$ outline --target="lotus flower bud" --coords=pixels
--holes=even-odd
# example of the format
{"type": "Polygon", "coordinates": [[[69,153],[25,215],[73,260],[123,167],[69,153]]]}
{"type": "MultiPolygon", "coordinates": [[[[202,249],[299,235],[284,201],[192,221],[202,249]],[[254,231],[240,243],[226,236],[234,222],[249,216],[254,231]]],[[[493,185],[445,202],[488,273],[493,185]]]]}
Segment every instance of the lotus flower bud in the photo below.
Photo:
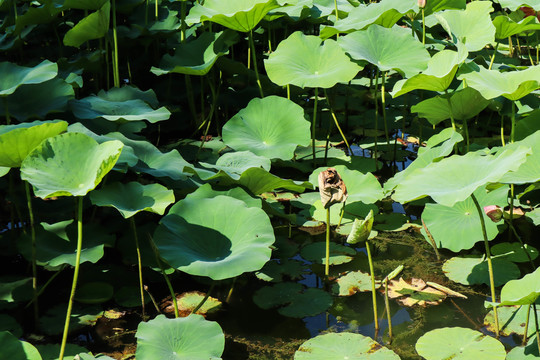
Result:
{"type": "Polygon", "coordinates": [[[328,168],[327,170],[320,172],[318,177],[319,189],[322,203],[324,208],[328,208],[332,205],[339,202],[345,202],[348,195],[346,187],[340,176],[335,168],[328,168]]]}
{"type": "Polygon", "coordinates": [[[502,219],[503,215],[503,209],[500,207],[496,205],[490,205],[484,207],[484,213],[494,222],[498,222],[502,219]]]}
{"type": "Polygon", "coordinates": [[[418,0],[418,5],[420,9],[421,9],[425,8],[426,4],[426,0],[418,0]]]}

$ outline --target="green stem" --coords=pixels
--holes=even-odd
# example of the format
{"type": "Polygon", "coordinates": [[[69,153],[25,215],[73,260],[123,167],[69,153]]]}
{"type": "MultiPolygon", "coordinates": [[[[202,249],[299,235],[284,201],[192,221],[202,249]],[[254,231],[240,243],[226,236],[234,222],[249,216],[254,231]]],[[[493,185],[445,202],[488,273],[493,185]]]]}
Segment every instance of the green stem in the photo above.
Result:
{"type": "Polygon", "coordinates": [[[187,26],[185,21],[186,13],[186,1],[182,1],[181,4],[181,42],[184,42],[186,37],[186,28],[187,26]]]}
{"type": "Polygon", "coordinates": [[[523,337],[522,341],[522,345],[525,346],[527,344],[528,332],[528,325],[530,320],[530,316],[531,304],[528,304],[527,309],[526,319],[525,324],[523,337]]]}
{"type": "Polygon", "coordinates": [[[142,273],[142,265],[140,248],[139,244],[137,231],[135,222],[134,217],[130,217],[130,223],[134,238],[136,247],[138,270],[139,284],[142,309],[142,318],[145,319],[145,308],[144,293],[144,289],[142,273]]]}
{"type": "Polygon", "coordinates": [[[325,274],[327,280],[329,276],[329,264],[330,244],[330,205],[327,209],[326,216],[326,241],[325,262],[325,274]]]}
{"type": "Polygon", "coordinates": [[[504,117],[505,116],[501,115],[501,119],[500,132],[502,146],[505,146],[504,133],[504,117]]]}
{"type": "Polygon", "coordinates": [[[352,156],[352,151],[348,142],[339,124],[336,116],[331,105],[326,89],[324,89],[324,95],[326,99],[332,116],[335,124],[346,145],[349,152],[349,155],[352,156]]]}
{"type": "Polygon", "coordinates": [[[158,21],[159,15],[159,13],[158,0],[155,0],[155,20],[158,21]]]}
{"type": "Polygon", "coordinates": [[[379,69],[377,68],[375,79],[374,97],[375,105],[375,123],[374,144],[374,148],[373,157],[375,160],[375,166],[377,172],[378,170],[378,146],[377,148],[378,142],[378,133],[377,135],[378,129],[378,102],[377,97],[378,89],[378,85],[379,69]]]}
{"type": "Polygon", "coordinates": [[[69,299],[68,304],[61,345],[58,359],[63,359],[65,351],[71,316],[73,302],[75,295],[77,284],[80,266],[80,260],[81,256],[83,235],[82,230],[82,217],[83,201],[83,197],[78,197],[78,206],[77,229],[77,246],[74,272],[70,296],[69,299]]]}
{"type": "Polygon", "coordinates": [[[515,127],[516,123],[515,118],[515,104],[513,100],[511,103],[511,127],[510,142],[513,143],[514,143],[515,137],[515,127]]]}
{"type": "Polygon", "coordinates": [[[176,295],[173,288],[171,283],[159,258],[159,252],[151,236],[149,234],[149,241],[153,251],[155,258],[156,262],[158,265],[160,269],[169,290],[173,304],[175,316],[175,319],[179,317],[178,303],[177,302],[176,295]]]}
{"type": "Polygon", "coordinates": [[[388,344],[392,343],[393,336],[392,327],[392,321],[391,317],[389,301],[388,292],[388,277],[386,277],[384,281],[385,291],[385,306],[387,314],[388,321],[389,335],[389,340],[388,344]]]}
{"type": "Polygon", "coordinates": [[[25,188],[27,204],[29,214],[32,250],[31,252],[32,260],[32,281],[33,295],[34,321],[34,325],[37,326],[38,322],[39,315],[38,310],[38,300],[37,277],[36,254],[36,241],[35,230],[34,217],[32,207],[29,182],[25,181],[25,188]]]}
{"type": "Polygon", "coordinates": [[[264,98],[264,95],[259,75],[257,62],[256,57],[254,42],[253,37],[253,32],[252,29],[249,33],[249,42],[252,55],[253,62],[253,66],[255,71],[256,76],[256,80],[258,85],[261,98],[264,98]]]}
{"type": "MultiPolygon", "coordinates": [[[[471,197],[477,209],[480,220],[484,242],[489,274],[492,303],[497,301],[495,290],[493,268],[488,238],[485,223],[484,214],[476,197],[473,192],[471,197]]],[[[493,307],[495,323],[495,333],[497,338],[499,338],[499,326],[497,310],[497,306],[495,304],[493,307]]]]}
{"type": "Polygon", "coordinates": [[[210,287],[210,288],[201,301],[192,311],[191,314],[195,314],[204,304],[207,300],[209,298],[210,294],[214,288],[216,282],[214,281],[213,281],[210,287]]]}
{"type": "Polygon", "coordinates": [[[422,39],[422,44],[425,45],[425,36],[426,32],[425,27],[425,13],[424,8],[421,9],[422,17],[422,26],[423,30],[422,39]]]}
{"type": "Polygon", "coordinates": [[[316,119],[317,115],[318,95],[318,87],[315,87],[314,104],[312,119],[312,130],[311,128],[312,134],[311,133],[312,141],[312,146],[313,162],[313,166],[316,167],[316,163],[315,144],[315,135],[316,119]]]}
{"type": "Polygon", "coordinates": [[[537,344],[538,350],[540,355],[540,334],[538,317],[536,305],[536,303],[534,303],[532,304],[533,308],[533,313],[535,320],[535,328],[537,344]]]}
{"type": "Polygon", "coordinates": [[[376,298],[375,277],[373,264],[371,252],[370,247],[369,240],[366,240],[366,249],[368,257],[370,272],[371,276],[372,300],[373,306],[374,322],[375,332],[378,332],[379,329],[377,305],[376,298]]]}
{"type": "Polygon", "coordinates": [[[491,70],[493,65],[496,54],[498,49],[499,44],[498,40],[494,49],[494,52],[491,58],[490,64],[489,65],[488,70],[491,70]]]}
{"type": "Polygon", "coordinates": [[[344,215],[344,211],[346,203],[345,201],[342,203],[342,207],[340,213],[340,218],[337,225],[338,229],[340,226],[344,215]]]}
{"type": "Polygon", "coordinates": [[[116,16],[116,0],[112,0],[111,5],[112,10],[113,32],[113,43],[114,51],[113,49],[114,54],[113,61],[113,79],[115,87],[120,87],[119,67],[118,58],[118,41],[117,37],[116,16]]]}
{"type": "Polygon", "coordinates": [[[385,79],[386,71],[382,73],[381,93],[381,97],[382,109],[384,126],[386,141],[388,145],[389,143],[389,136],[387,123],[386,114],[385,90],[385,79]]]}
{"type": "MultiPolygon", "coordinates": [[[[47,281],[39,290],[37,296],[39,297],[45,290],[48,286],[60,273],[63,269],[60,269],[51,276],[47,281]]],[[[34,302],[34,299],[31,300],[31,301],[26,304],[24,308],[26,309],[28,307],[34,302]]]]}

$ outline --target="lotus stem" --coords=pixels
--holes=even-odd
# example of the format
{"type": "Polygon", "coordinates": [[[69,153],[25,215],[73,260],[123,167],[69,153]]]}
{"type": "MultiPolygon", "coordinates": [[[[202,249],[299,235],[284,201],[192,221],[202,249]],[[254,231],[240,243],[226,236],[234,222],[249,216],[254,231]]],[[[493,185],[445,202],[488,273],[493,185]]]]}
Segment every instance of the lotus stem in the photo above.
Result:
{"type": "Polygon", "coordinates": [[[312,145],[313,163],[314,169],[316,166],[315,143],[315,133],[316,121],[317,113],[318,93],[318,87],[315,87],[314,104],[312,120],[312,130],[311,128],[312,134],[311,133],[312,141],[312,145]]]}
{"type": "Polygon", "coordinates": [[[392,321],[391,317],[389,300],[388,293],[388,277],[386,277],[384,281],[385,291],[385,298],[384,296],[385,302],[385,306],[387,314],[388,322],[389,336],[389,340],[388,344],[391,344],[393,339],[392,325],[392,321]]]}
{"type": "Polygon", "coordinates": [[[368,257],[370,271],[371,277],[371,287],[373,308],[374,318],[374,322],[375,332],[377,333],[379,329],[378,316],[376,297],[375,278],[374,270],[369,240],[366,240],[366,249],[368,257]]]}
{"type": "Polygon", "coordinates": [[[186,14],[186,3],[187,2],[183,1],[181,3],[181,42],[184,42],[186,37],[186,24],[185,20],[186,14]]]}
{"type": "Polygon", "coordinates": [[[83,198],[82,196],[78,196],[78,205],[77,228],[77,246],[74,272],[70,296],[69,298],[67,311],[66,312],[66,316],[59,356],[58,359],[63,359],[64,357],[65,350],[69,328],[73,303],[75,295],[77,284],[80,266],[80,262],[82,247],[82,240],[83,236],[82,229],[82,220],[83,198]]]}
{"type": "Polygon", "coordinates": [[[374,146],[374,150],[373,155],[375,162],[375,166],[377,172],[378,170],[378,151],[377,147],[378,133],[377,135],[378,129],[378,99],[377,101],[378,86],[379,68],[377,68],[375,78],[375,82],[374,95],[373,93],[375,104],[375,125],[374,146]]]}
{"type": "Polygon", "coordinates": [[[422,224],[428,238],[433,248],[436,255],[438,261],[440,261],[440,255],[435,241],[432,235],[428,229],[423,219],[421,219],[422,224]]]}
{"type": "Polygon", "coordinates": [[[235,284],[236,284],[237,277],[234,277],[230,288],[225,301],[227,303],[229,303],[233,293],[235,284]]]}
{"type": "Polygon", "coordinates": [[[422,36],[422,44],[425,45],[425,36],[426,32],[425,25],[425,11],[423,6],[421,10],[422,16],[422,27],[423,31],[422,36]]]}
{"type": "Polygon", "coordinates": [[[352,155],[352,151],[348,142],[340,126],[336,116],[331,105],[326,89],[324,89],[324,94],[326,99],[332,116],[335,124],[346,145],[349,152],[349,155],[352,155]]]}
{"type": "Polygon", "coordinates": [[[338,229],[340,226],[344,215],[344,211],[346,202],[345,200],[342,205],[342,207],[340,213],[340,218],[337,225],[338,229]]]}
{"type": "Polygon", "coordinates": [[[491,58],[491,60],[489,65],[488,70],[491,70],[493,65],[496,54],[498,49],[499,44],[499,40],[498,42],[497,40],[496,45],[494,49],[494,52],[491,58]]]}
{"type": "MultiPolygon", "coordinates": [[[[118,58],[118,41],[117,37],[116,16],[116,0],[112,0],[111,5],[112,9],[113,31],[113,48],[114,46],[113,54],[114,52],[113,59],[113,75],[114,87],[120,87],[119,67],[118,58]]],[[[158,1],[156,0],[156,5],[158,1]]]]}
{"type": "Polygon", "coordinates": [[[159,14],[158,1],[159,0],[155,0],[155,20],[158,21],[159,14]]]}
{"type": "MultiPolygon", "coordinates": [[[[47,281],[39,290],[37,296],[39,297],[45,290],[52,281],[59,275],[62,270],[63,269],[60,269],[51,276],[47,281]]],[[[34,302],[34,299],[31,300],[26,304],[24,308],[26,309],[27,308],[34,302]]]]}
{"type": "Polygon", "coordinates": [[[528,304],[527,307],[526,322],[525,320],[524,332],[522,341],[522,345],[524,346],[527,344],[527,340],[528,336],[527,337],[528,331],[528,325],[530,320],[530,316],[531,304],[528,304]]]}
{"type": "Polygon", "coordinates": [[[535,320],[535,327],[536,337],[539,354],[540,354],[540,334],[539,327],[538,316],[537,312],[536,303],[534,303],[532,304],[533,308],[533,313],[535,320]]]}
{"type": "Polygon", "coordinates": [[[389,143],[389,136],[387,123],[386,114],[385,90],[385,86],[386,72],[382,72],[381,92],[381,98],[382,108],[384,127],[386,140],[388,145],[389,143]]]}
{"type": "Polygon", "coordinates": [[[504,133],[504,117],[505,116],[501,115],[501,121],[500,130],[501,140],[502,146],[505,146],[504,133]]]}
{"type": "MultiPolygon", "coordinates": [[[[471,197],[477,209],[478,214],[480,218],[481,225],[485,248],[488,265],[489,276],[492,302],[493,300],[494,304],[497,301],[496,298],[493,269],[488,237],[487,236],[486,226],[485,225],[484,214],[480,206],[476,197],[473,192],[471,197]]],[[[499,338],[499,326],[497,310],[497,306],[495,304],[493,307],[495,323],[495,333],[497,338],[499,338]]]]}
{"type": "Polygon", "coordinates": [[[327,280],[329,276],[329,264],[330,244],[330,205],[327,209],[326,214],[326,238],[325,259],[325,276],[327,280]]]}
{"type": "Polygon", "coordinates": [[[249,35],[249,40],[252,58],[253,58],[253,65],[255,72],[256,76],[256,80],[258,85],[261,98],[264,98],[264,95],[259,75],[257,62],[256,58],[255,47],[253,37],[253,32],[254,31],[250,30],[249,35]]]}
{"type": "Polygon", "coordinates": [[[161,311],[155,299],[152,294],[151,294],[147,285],[145,285],[144,288],[145,292],[146,291],[150,298],[155,308],[158,313],[161,313],[161,311]]]}
{"type": "Polygon", "coordinates": [[[216,281],[213,281],[208,291],[205,295],[204,297],[199,303],[191,312],[191,314],[195,314],[204,304],[206,302],[215,286],[216,281]]]}
{"type": "Polygon", "coordinates": [[[513,100],[511,103],[511,127],[510,142],[513,143],[514,143],[515,137],[515,127],[516,123],[515,118],[515,104],[513,100]]]}
{"type": "Polygon", "coordinates": [[[134,217],[130,217],[130,223],[135,241],[137,257],[138,271],[139,283],[139,287],[141,299],[142,311],[142,318],[145,319],[145,310],[144,291],[144,287],[142,273],[142,265],[140,248],[139,244],[137,231],[135,222],[134,217]]]}
{"type": "Polygon", "coordinates": [[[150,234],[148,234],[150,244],[154,254],[155,258],[156,261],[159,267],[164,278],[170,293],[173,304],[175,316],[175,318],[179,318],[179,313],[177,301],[175,292],[162,264],[160,259],[159,258],[159,252],[150,234]]]}
{"type": "Polygon", "coordinates": [[[287,95],[287,99],[289,100],[291,99],[290,88],[290,84],[288,84],[286,85],[287,95]]]}
{"type": "Polygon", "coordinates": [[[37,326],[38,322],[39,315],[38,310],[38,300],[37,277],[36,254],[36,242],[35,229],[34,218],[30,193],[30,188],[29,183],[25,180],[25,188],[27,204],[29,214],[30,226],[31,238],[32,274],[33,301],[34,315],[34,325],[37,326]]]}

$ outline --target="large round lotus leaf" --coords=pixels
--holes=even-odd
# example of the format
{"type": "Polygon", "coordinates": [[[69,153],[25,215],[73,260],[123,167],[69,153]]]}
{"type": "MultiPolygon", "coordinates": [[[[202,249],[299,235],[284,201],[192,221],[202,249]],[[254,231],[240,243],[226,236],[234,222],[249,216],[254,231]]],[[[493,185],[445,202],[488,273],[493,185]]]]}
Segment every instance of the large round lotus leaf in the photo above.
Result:
{"type": "Polygon", "coordinates": [[[207,276],[215,280],[219,280],[234,277],[246,272],[258,270],[270,259],[271,250],[270,246],[275,240],[272,226],[268,217],[264,211],[258,208],[248,207],[243,201],[221,195],[211,199],[185,199],[175,204],[161,221],[154,235],[154,240],[163,258],[173,267],[192,275],[207,276]]]}
{"type": "Polygon", "coordinates": [[[112,299],[114,293],[114,289],[112,285],[108,283],[104,282],[99,282],[91,282],[81,285],[77,290],[74,300],[86,304],[100,304],[112,299]]]}
{"type": "Polygon", "coordinates": [[[501,304],[506,305],[526,305],[534,303],[540,295],[540,269],[538,269],[533,272],[526,275],[522,279],[508,281],[503,287],[501,291],[501,304]]]}
{"type": "Polygon", "coordinates": [[[530,152],[530,148],[520,147],[516,149],[507,149],[496,155],[487,155],[482,152],[470,152],[463,156],[455,155],[414,171],[397,186],[393,198],[396,201],[404,203],[426,196],[431,196],[437,203],[448,206],[452,206],[457,202],[465,200],[479,187],[491,182],[497,182],[507,172],[517,170],[530,152]]]}
{"type": "Polygon", "coordinates": [[[540,180],[540,130],[538,130],[521,140],[508,145],[509,148],[515,148],[521,146],[526,146],[532,148],[532,154],[526,158],[526,161],[520,166],[518,170],[505,174],[499,181],[504,183],[517,184],[523,184],[534,183],[540,180]]]}
{"type": "MultiPolygon", "coordinates": [[[[485,284],[489,284],[489,272],[487,260],[483,257],[454,257],[446,261],[443,265],[442,269],[446,276],[453,281],[466,285],[485,284]]],[[[502,258],[494,258],[492,260],[495,286],[500,286],[508,281],[519,277],[520,273],[518,266],[511,262],[502,258]]]]}
{"type": "Polygon", "coordinates": [[[530,260],[535,260],[539,254],[537,249],[527,244],[524,244],[525,249],[517,242],[511,243],[505,242],[503,243],[499,243],[491,247],[491,251],[492,257],[503,258],[506,260],[518,263],[524,262],[528,262],[530,260]]]}
{"type": "Polygon", "coordinates": [[[91,119],[102,118],[111,121],[123,120],[126,121],[133,121],[146,120],[152,123],[169,119],[171,113],[164,106],[154,110],[158,105],[154,92],[151,90],[144,92],[132,87],[127,86],[120,88],[113,88],[108,91],[101,90],[97,95],[93,95],[70,103],[75,116],[80,119],[91,119]]]}
{"type": "Polygon", "coordinates": [[[52,79],[57,75],[58,67],[56,63],[53,63],[45,59],[44,61],[32,68],[20,66],[9,62],[0,62],[0,96],[6,96],[11,94],[20,86],[24,84],[37,84],[52,79]]]}
{"type": "MultiPolygon", "coordinates": [[[[474,244],[484,239],[479,215],[476,207],[471,197],[469,197],[464,200],[456,203],[452,206],[427,203],[422,214],[422,219],[438,247],[448,249],[454,252],[472,248],[474,244]]],[[[504,207],[507,203],[508,188],[502,187],[489,193],[488,194],[483,186],[474,192],[481,208],[491,205],[496,205],[504,207]]],[[[487,215],[482,211],[482,215],[484,219],[488,240],[493,240],[499,232],[497,224],[491,221],[487,215]]],[[[422,231],[426,237],[427,239],[427,235],[422,231]]]]}
{"type": "Polygon", "coordinates": [[[25,121],[31,118],[45,118],[47,114],[54,112],[63,112],[67,110],[68,106],[68,102],[74,98],[74,91],[73,86],[69,84],[64,80],[60,78],[56,78],[37,84],[24,85],[20,87],[4,101],[0,102],[0,112],[5,113],[7,109],[11,116],[20,121],[25,121]]]}
{"type": "MultiPolygon", "coordinates": [[[[502,306],[497,308],[498,321],[500,334],[504,336],[511,336],[512,334],[516,334],[522,337],[527,326],[527,336],[529,337],[535,334],[535,318],[534,313],[530,313],[529,314],[528,305],[521,306],[518,305],[514,306],[502,306]]],[[[488,330],[495,332],[495,321],[493,309],[492,308],[484,318],[484,325],[486,325],[488,330]]],[[[540,315],[539,310],[537,306],[537,315],[540,315]]],[[[531,306],[530,311],[532,312],[533,308],[531,306]]]]}
{"type": "Polygon", "coordinates": [[[158,76],[170,73],[178,73],[194,75],[205,75],[211,68],[220,56],[227,54],[230,46],[238,41],[238,36],[236,32],[227,30],[218,33],[204,32],[194,40],[189,42],[179,44],[174,55],[165,54],[160,63],[159,67],[152,67],[151,72],[158,76]]]}
{"type": "Polygon", "coordinates": [[[194,314],[184,318],[167,319],[164,315],[159,315],[154,319],[147,322],[141,322],[138,327],[136,335],[137,339],[136,359],[140,360],[153,360],[158,359],[181,360],[201,360],[216,359],[220,358],[224,350],[225,342],[225,338],[222,330],[217,322],[205,320],[203,316],[194,314]]]}
{"type": "Polygon", "coordinates": [[[40,197],[45,198],[56,196],[83,196],[96,187],[107,173],[113,168],[120,155],[123,145],[120,141],[111,141],[100,144],[86,135],[79,133],[65,133],[45,140],[26,157],[21,166],[21,178],[33,185],[35,194],[40,197]]]}
{"type": "Polygon", "coordinates": [[[540,30],[540,24],[537,23],[534,16],[528,16],[518,23],[513,21],[510,17],[504,15],[500,15],[493,19],[493,24],[497,30],[495,35],[496,39],[505,39],[509,37],[526,31],[535,30],[540,30]]]}
{"type": "Polygon", "coordinates": [[[202,6],[197,2],[191,9],[186,19],[186,23],[190,26],[197,23],[208,21],[217,23],[231,29],[243,32],[247,32],[255,28],[258,24],[268,12],[281,6],[274,0],[229,0],[225,1],[219,0],[206,0],[202,6]]]}
{"type": "Polygon", "coordinates": [[[412,37],[409,29],[404,28],[397,26],[391,28],[387,28],[377,25],[371,25],[367,30],[354,32],[348,35],[339,38],[338,43],[343,49],[347,53],[355,60],[365,60],[379,68],[380,71],[396,70],[408,77],[415,75],[422,71],[426,70],[427,64],[430,59],[429,53],[421,42],[412,37]]]}
{"type": "Polygon", "coordinates": [[[67,122],[58,120],[50,121],[38,121],[40,120],[29,123],[22,123],[15,125],[0,125],[0,166],[9,167],[19,167],[26,156],[45,139],[59,134],[67,130],[67,122]]]}
{"type": "Polygon", "coordinates": [[[31,344],[27,342],[18,339],[8,331],[0,331],[0,359],[21,360],[43,360],[38,350],[31,344]]]}
{"type": "Polygon", "coordinates": [[[308,146],[310,141],[310,124],[304,117],[304,112],[302,108],[290,100],[276,96],[269,96],[262,99],[256,98],[250,101],[246,108],[242,109],[223,126],[223,140],[225,144],[238,151],[250,151],[259,156],[287,160],[291,159],[297,146],[308,146]]]}
{"type": "Polygon", "coordinates": [[[303,343],[295,353],[294,360],[318,360],[339,359],[362,360],[398,360],[401,358],[388,348],[382,346],[369,337],[360,334],[343,332],[345,333],[330,333],[317,336],[303,343]]]}
{"type": "Polygon", "coordinates": [[[292,84],[302,88],[309,87],[315,87],[330,88],[339,82],[346,83],[354,78],[362,68],[353,62],[349,58],[335,41],[330,39],[323,42],[318,36],[305,35],[297,30],[286,39],[280,42],[277,48],[264,63],[268,77],[275,83],[281,86],[292,84]]]}
{"type": "Polygon", "coordinates": [[[468,51],[478,51],[482,49],[488,44],[493,43],[495,39],[495,27],[493,24],[489,13],[493,11],[492,1],[475,1],[468,4],[465,10],[447,10],[434,15],[451,38],[454,38],[460,42],[464,43],[468,51]]]}
{"type": "Polygon", "coordinates": [[[147,211],[163,215],[167,207],[175,201],[173,190],[170,190],[159,184],[153,184],[143,185],[137,182],[132,182],[125,184],[117,182],[90,193],[90,198],[93,204],[100,206],[111,206],[117,209],[121,213],[124,218],[128,218],[141,211],[147,211]]]}
{"type": "Polygon", "coordinates": [[[478,331],[466,328],[456,327],[451,328],[441,328],[430,331],[419,338],[415,346],[418,354],[428,360],[436,360],[449,359],[460,360],[477,359],[504,360],[506,355],[504,345],[497,340],[478,331]]]}
{"type": "MultiPolygon", "coordinates": [[[[330,244],[330,248],[329,265],[337,265],[346,263],[352,261],[354,256],[356,255],[356,251],[354,248],[331,242],[330,244]]],[[[326,246],[326,242],[316,242],[305,246],[301,251],[301,256],[306,260],[321,264],[326,264],[326,252],[325,250],[326,246]]]]}
{"type": "Polygon", "coordinates": [[[450,50],[443,50],[436,53],[428,62],[427,70],[408,79],[403,79],[396,82],[391,93],[394,98],[414,90],[420,89],[440,92],[446,90],[453,80],[459,66],[467,57],[468,53],[463,46],[458,45],[458,52],[450,50]]]}
{"type": "Polygon", "coordinates": [[[452,115],[454,119],[463,120],[470,119],[478,114],[489,105],[489,101],[483,98],[480,93],[471,87],[467,87],[447,95],[438,95],[432,98],[427,99],[411,107],[411,112],[418,113],[419,117],[426,118],[432,125],[436,125],[445,119],[450,119],[452,115]],[[450,106],[448,102],[448,97],[450,100],[450,106]]]}
{"type": "Polygon", "coordinates": [[[106,35],[109,29],[110,13],[110,2],[106,1],[100,9],[90,14],[78,22],[74,27],[67,31],[62,42],[67,46],[80,47],[85,42],[89,40],[98,39],[106,35]]]}
{"type": "MultiPolygon", "coordinates": [[[[236,152],[231,152],[223,154],[216,162],[215,164],[210,164],[203,162],[199,163],[206,168],[210,168],[225,172],[227,175],[236,180],[240,179],[242,173],[246,170],[253,167],[266,169],[265,170],[270,172],[271,162],[269,158],[261,156],[258,156],[249,151],[238,151],[236,152]]],[[[203,177],[207,179],[210,177],[203,177]]]]}
{"type": "Polygon", "coordinates": [[[536,65],[521,71],[515,71],[501,72],[497,70],[489,70],[482,67],[477,67],[477,71],[461,74],[458,79],[467,81],[467,85],[475,89],[481,93],[484,98],[488,99],[492,99],[502,95],[510,100],[517,100],[527,95],[540,87],[540,65],[536,65]]]}

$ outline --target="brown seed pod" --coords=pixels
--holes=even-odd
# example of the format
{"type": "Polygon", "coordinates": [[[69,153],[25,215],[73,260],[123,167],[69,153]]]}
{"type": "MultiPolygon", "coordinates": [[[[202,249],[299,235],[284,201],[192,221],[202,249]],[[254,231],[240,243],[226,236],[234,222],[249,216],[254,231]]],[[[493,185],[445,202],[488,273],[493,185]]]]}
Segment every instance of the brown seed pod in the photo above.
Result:
{"type": "Polygon", "coordinates": [[[320,194],[322,203],[324,208],[328,208],[332,205],[339,202],[345,202],[348,195],[346,187],[343,181],[335,168],[328,168],[327,170],[320,172],[318,177],[319,187],[320,194]]]}

